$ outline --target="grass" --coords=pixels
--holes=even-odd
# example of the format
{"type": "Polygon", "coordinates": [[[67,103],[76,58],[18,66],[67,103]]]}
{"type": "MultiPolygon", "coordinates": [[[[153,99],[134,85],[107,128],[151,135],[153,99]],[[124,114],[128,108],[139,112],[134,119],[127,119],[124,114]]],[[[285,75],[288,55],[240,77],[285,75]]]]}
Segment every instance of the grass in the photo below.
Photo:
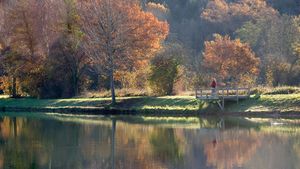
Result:
{"type": "MultiPolygon", "coordinates": [[[[209,104],[204,104],[196,99],[192,96],[177,96],[155,97],[149,97],[142,96],[138,97],[117,97],[117,103],[114,107],[115,108],[123,110],[158,110],[166,110],[183,111],[187,110],[189,111],[208,110],[209,104]],[[199,108],[201,104],[203,106],[199,108]]],[[[272,111],[272,112],[276,111],[286,112],[291,111],[296,112],[300,112],[300,94],[274,94],[272,95],[261,95],[257,97],[252,96],[252,98],[248,100],[242,101],[238,104],[234,102],[230,103],[225,103],[226,112],[246,112],[253,111],[257,112],[272,111]]],[[[84,98],[62,99],[48,99],[42,100],[26,98],[18,99],[12,99],[4,97],[2,99],[0,96],[0,107],[25,107],[42,108],[46,107],[55,108],[66,108],[73,107],[85,108],[106,107],[110,105],[110,98],[84,98]]]]}
{"type": "Polygon", "coordinates": [[[110,101],[109,98],[91,98],[71,99],[40,99],[42,100],[27,98],[18,99],[4,98],[0,99],[0,107],[5,107],[3,106],[10,107],[58,107],[100,107],[106,104],[110,101]]]}
{"type": "Polygon", "coordinates": [[[9,98],[9,95],[0,95],[0,99],[9,98]]]}
{"type": "MultiPolygon", "coordinates": [[[[195,110],[199,109],[198,101],[194,97],[188,96],[170,96],[166,97],[117,97],[117,104],[114,108],[131,109],[154,109],[175,110],[195,110]]],[[[32,107],[36,108],[45,107],[57,108],[70,107],[104,107],[110,105],[110,98],[85,98],[63,99],[40,99],[42,100],[27,98],[18,99],[4,98],[0,98],[0,107],[32,107]]]]}
{"type": "Polygon", "coordinates": [[[121,102],[117,107],[130,109],[143,110],[153,109],[166,110],[198,110],[199,108],[199,101],[192,96],[167,96],[163,97],[142,97],[131,99],[126,99],[121,102]]]}
{"type": "Polygon", "coordinates": [[[253,97],[251,99],[244,101],[239,104],[233,104],[229,107],[228,107],[227,111],[239,112],[254,111],[279,111],[284,112],[291,111],[300,112],[300,94],[277,94],[275,95],[261,95],[261,96],[257,98],[253,97]]]}

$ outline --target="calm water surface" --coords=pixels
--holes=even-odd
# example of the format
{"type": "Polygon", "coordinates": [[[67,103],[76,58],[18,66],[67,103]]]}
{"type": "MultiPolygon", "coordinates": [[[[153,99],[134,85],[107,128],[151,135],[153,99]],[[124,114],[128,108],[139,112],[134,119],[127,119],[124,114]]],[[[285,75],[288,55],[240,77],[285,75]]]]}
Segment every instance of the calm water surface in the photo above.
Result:
{"type": "Polygon", "coordinates": [[[238,169],[242,168],[249,169],[300,169],[300,120],[274,119],[219,118],[159,118],[129,117],[67,116],[50,114],[44,115],[1,114],[0,119],[0,169],[123,169],[161,169],[165,168],[176,169],[238,169]]]}

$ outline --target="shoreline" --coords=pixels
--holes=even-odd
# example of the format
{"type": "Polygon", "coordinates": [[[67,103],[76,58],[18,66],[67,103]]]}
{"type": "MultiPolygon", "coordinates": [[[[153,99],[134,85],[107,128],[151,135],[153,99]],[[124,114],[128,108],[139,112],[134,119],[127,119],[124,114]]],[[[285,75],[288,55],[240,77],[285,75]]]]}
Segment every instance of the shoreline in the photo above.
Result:
{"type": "Polygon", "coordinates": [[[60,99],[38,99],[30,98],[16,99],[6,98],[0,99],[0,112],[14,112],[37,113],[56,113],[67,114],[90,115],[131,115],[142,116],[165,117],[188,117],[211,116],[227,116],[250,117],[267,117],[274,118],[287,117],[300,118],[300,94],[288,94],[284,95],[261,95],[259,98],[255,97],[242,101],[237,104],[236,102],[226,102],[224,111],[220,110],[215,103],[202,102],[196,99],[192,96],[175,96],[153,97],[121,97],[117,98],[117,105],[111,106],[110,98],[82,98],[60,99]]]}
{"type": "Polygon", "coordinates": [[[138,116],[161,117],[194,117],[217,116],[227,116],[242,117],[246,117],[277,118],[300,118],[300,112],[294,111],[259,111],[237,112],[219,112],[221,111],[213,112],[204,112],[204,110],[173,110],[151,109],[144,109],[140,110],[134,109],[129,109],[107,108],[102,107],[96,108],[80,108],[76,107],[64,108],[58,108],[36,107],[0,107],[0,113],[8,113],[12,112],[17,113],[53,113],[64,114],[85,115],[102,115],[106,116],[121,115],[131,115],[138,116]]]}

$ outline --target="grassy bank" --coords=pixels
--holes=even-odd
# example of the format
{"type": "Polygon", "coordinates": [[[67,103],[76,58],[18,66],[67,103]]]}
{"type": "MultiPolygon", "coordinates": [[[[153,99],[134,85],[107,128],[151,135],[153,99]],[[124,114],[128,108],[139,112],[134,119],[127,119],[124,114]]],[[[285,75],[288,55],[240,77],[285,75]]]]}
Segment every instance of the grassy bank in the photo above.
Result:
{"type": "MultiPolygon", "coordinates": [[[[190,96],[169,96],[165,97],[117,97],[117,104],[112,108],[141,110],[144,109],[151,109],[174,110],[198,110],[199,108],[198,102],[194,97],[190,96]]],[[[106,108],[110,106],[110,98],[85,98],[63,99],[42,99],[42,100],[26,98],[18,99],[4,98],[0,98],[0,107],[28,107],[41,108],[45,107],[50,108],[70,108],[74,107],[87,108],[106,108]]]]}
{"type": "MultiPolygon", "coordinates": [[[[121,97],[117,98],[117,104],[113,107],[110,106],[110,98],[87,98],[65,99],[50,99],[42,100],[25,98],[21,99],[0,98],[0,107],[9,107],[26,108],[30,107],[35,108],[82,108],[80,109],[89,108],[99,108],[110,109],[110,108],[122,110],[133,110],[140,111],[138,110],[153,111],[187,111],[192,112],[219,111],[215,104],[205,104],[200,101],[196,100],[193,96],[169,96],[165,97],[121,97]]],[[[248,100],[242,101],[237,104],[234,102],[229,102],[225,103],[226,112],[279,112],[300,112],[300,94],[278,94],[274,95],[262,95],[258,97],[253,96],[248,100]]]]}
{"type": "Polygon", "coordinates": [[[300,94],[276,94],[272,95],[261,95],[257,97],[253,96],[252,97],[251,99],[240,102],[240,104],[230,104],[230,105],[227,109],[227,111],[237,112],[258,111],[262,111],[262,112],[266,111],[287,112],[291,111],[298,112],[300,113],[300,94]]]}

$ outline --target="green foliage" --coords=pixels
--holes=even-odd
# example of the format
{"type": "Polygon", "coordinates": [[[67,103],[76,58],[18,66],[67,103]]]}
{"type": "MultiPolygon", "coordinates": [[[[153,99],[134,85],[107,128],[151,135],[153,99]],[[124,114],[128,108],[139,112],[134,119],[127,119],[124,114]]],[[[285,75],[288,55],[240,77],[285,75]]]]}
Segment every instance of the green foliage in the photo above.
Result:
{"type": "Polygon", "coordinates": [[[152,69],[152,73],[150,77],[150,83],[152,88],[154,92],[155,93],[159,95],[170,95],[174,92],[173,91],[174,84],[178,74],[178,68],[179,64],[176,60],[172,58],[168,58],[168,59],[160,57],[156,57],[153,61],[151,71],[152,69]]]}
{"type": "Polygon", "coordinates": [[[254,24],[253,22],[246,22],[242,27],[235,32],[235,33],[241,40],[241,41],[249,43],[253,49],[255,49],[259,46],[257,46],[259,43],[259,39],[262,33],[263,25],[260,24],[262,23],[258,23],[254,24]]]}
{"type": "Polygon", "coordinates": [[[174,83],[175,83],[178,77],[179,69],[181,64],[181,60],[183,56],[183,50],[181,46],[177,44],[172,44],[165,47],[162,52],[161,52],[152,60],[151,65],[151,72],[149,80],[150,82],[151,87],[156,95],[169,95],[173,94],[174,83]]]}

